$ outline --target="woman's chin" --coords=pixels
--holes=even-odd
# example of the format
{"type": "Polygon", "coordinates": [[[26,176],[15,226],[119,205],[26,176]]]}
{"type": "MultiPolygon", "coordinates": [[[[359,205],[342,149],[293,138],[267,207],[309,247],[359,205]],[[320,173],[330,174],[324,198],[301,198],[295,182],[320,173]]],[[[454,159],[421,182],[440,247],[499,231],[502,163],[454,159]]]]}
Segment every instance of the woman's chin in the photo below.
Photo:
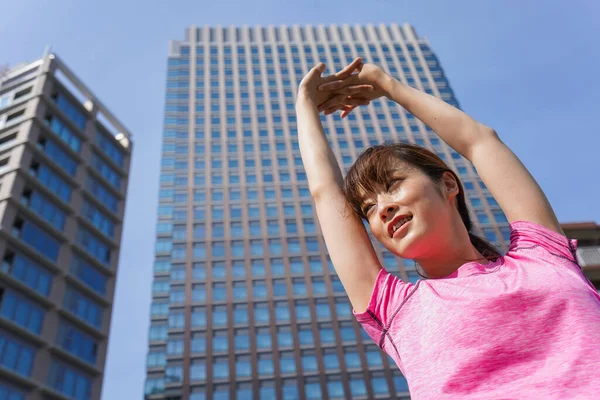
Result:
{"type": "Polygon", "coordinates": [[[413,230],[405,236],[401,238],[395,238],[391,240],[389,250],[400,257],[404,258],[411,259],[419,258],[419,254],[421,253],[419,243],[419,237],[413,230]]]}

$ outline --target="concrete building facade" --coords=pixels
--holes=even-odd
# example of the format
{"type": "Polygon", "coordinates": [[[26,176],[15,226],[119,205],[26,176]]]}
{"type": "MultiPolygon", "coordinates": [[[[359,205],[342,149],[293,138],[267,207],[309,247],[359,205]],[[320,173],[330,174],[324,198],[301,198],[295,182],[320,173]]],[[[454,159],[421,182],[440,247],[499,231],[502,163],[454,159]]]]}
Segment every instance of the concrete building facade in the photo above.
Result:
{"type": "Polygon", "coordinates": [[[0,398],[13,400],[70,399],[84,400],[100,398],[118,261],[132,144],[129,132],[55,54],[47,54],[43,58],[5,70],[0,78],[0,255],[2,259],[0,266],[0,398]]]}
{"type": "MultiPolygon", "coordinates": [[[[409,397],[406,381],[392,360],[376,346],[354,319],[349,302],[331,264],[319,228],[299,152],[295,103],[298,83],[313,65],[324,60],[330,73],[341,68],[359,55],[407,83],[459,107],[439,62],[426,39],[418,36],[410,25],[344,26],[188,27],[183,40],[170,43],[166,91],[155,261],[145,399],[362,399],[371,398],[404,399],[409,397]]],[[[463,179],[478,233],[503,246],[510,236],[506,219],[469,162],[445,145],[429,128],[396,104],[380,98],[341,121],[340,116],[323,117],[325,131],[343,171],[347,171],[360,152],[370,145],[390,141],[404,141],[427,146],[443,158],[463,179]]],[[[404,279],[413,281],[419,278],[412,260],[399,260],[376,242],[375,247],[384,267],[404,279]]]]}

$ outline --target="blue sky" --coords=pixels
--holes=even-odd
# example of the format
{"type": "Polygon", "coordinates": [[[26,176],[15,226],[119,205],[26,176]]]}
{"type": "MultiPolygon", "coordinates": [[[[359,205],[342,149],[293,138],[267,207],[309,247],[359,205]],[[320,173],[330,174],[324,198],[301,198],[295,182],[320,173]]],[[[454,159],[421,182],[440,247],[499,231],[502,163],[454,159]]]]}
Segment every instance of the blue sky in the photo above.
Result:
{"type": "Polygon", "coordinates": [[[428,37],[464,110],[496,130],[527,166],[545,191],[561,221],[600,220],[598,172],[600,84],[596,74],[600,69],[600,51],[596,41],[600,34],[600,3],[593,1],[427,1],[381,0],[332,2],[315,0],[303,1],[272,0],[238,1],[135,1],[21,0],[4,2],[0,26],[0,64],[12,64],[40,57],[46,44],[52,48],[133,133],[135,145],[103,396],[103,400],[142,399],[149,308],[161,136],[168,41],[183,38],[185,27],[191,24],[231,25],[378,23],[412,23],[420,35],[428,37]]]}

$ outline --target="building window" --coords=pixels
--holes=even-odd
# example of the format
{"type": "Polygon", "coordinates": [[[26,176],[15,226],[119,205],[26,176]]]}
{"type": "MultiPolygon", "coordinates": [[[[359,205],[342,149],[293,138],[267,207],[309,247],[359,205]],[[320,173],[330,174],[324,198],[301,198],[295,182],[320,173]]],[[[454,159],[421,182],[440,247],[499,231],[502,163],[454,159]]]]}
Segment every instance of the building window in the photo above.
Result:
{"type": "Polygon", "coordinates": [[[117,165],[120,167],[124,167],[124,154],[117,146],[113,141],[114,140],[99,131],[96,131],[96,143],[101,150],[117,165]]]}
{"type": "Polygon", "coordinates": [[[320,382],[319,382],[318,378],[313,377],[311,378],[307,378],[305,382],[305,386],[306,396],[307,399],[314,399],[314,400],[323,398],[321,388],[320,382]]]}
{"type": "Polygon", "coordinates": [[[94,169],[105,179],[115,187],[119,190],[121,187],[121,178],[119,174],[103,160],[95,153],[92,153],[91,164],[94,169]]]}
{"type": "Polygon", "coordinates": [[[256,341],[258,349],[270,349],[272,345],[271,338],[270,329],[268,328],[258,328],[256,331],[256,341]]]}
{"type": "Polygon", "coordinates": [[[289,253],[299,253],[301,252],[301,248],[300,241],[297,239],[292,239],[288,238],[287,240],[288,250],[289,253]]]}
{"type": "Polygon", "coordinates": [[[40,334],[45,314],[44,309],[31,300],[11,290],[6,290],[3,296],[0,296],[0,316],[1,316],[26,329],[36,334],[40,334]]]}
{"type": "Polygon", "coordinates": [[[494,211],[493,214],[495,220],[499,223],[508,223],[508,221],[506,217],[502,211],[494,211]]]}
{"type": "Polygon", "coordinates": [[[213,352],[227,352],[228,350],[228,338],[227,331],[213,331],[213,352]]]}
{"type": "Polygon", "coordinates": [[[326,323],[323,323],[319,324],[319,331],[320,339],[322,344],[330,344],[335,343],[335,335],[333,329],[332,330],[331,324],[326,323]]]}
{"type": "Polygon", "coordinates": [[[327,299],[317,299],[316,302],[316,307],[317,319],[322,320],[330,320],[331,318],[331,313],[329,305],[327,299]]]}
{"type": "Polygon", "coordinates": [[[31,370],[35,355],[35,350],[31,347],[23,343],[17,339],[0,330],[0,366],[1,366],[18,374],[24,376],[30,376],[31,370]]]}
{"type": "Polygon", "coordinates": [[[56,340],[58,345],[59,345],[68,352],[76,356],[89,363],[94,364],[96,363],[98,345],[97,341],[74,326],[64,321],[61,321],[58,330],[57,338],[56,340]]]}
{"type": "Polygon", "coordinates": [[[28,258],[20,254],[9,251],[6,254],[0,266],[0,270],[10,275],[44,296],[48,296],[52,282],[53,274],[48,271],[47,269],[32,261],[28,258]]]}
{"type": "Polygon", "coordinates": [[[59,109],[80,129],[83,130],[85,129],[86,121],[85,114],[78,109],[71,101],[67,99],[65,95],[61,93],[56,93],[52,95],[52,98],[56,103],[59,109]]]}
{"type": "Polygon", "coordinates": [[[381,354],[378,348],[376,348],[373,346],[367,346],[367,350],[365,354],[367,360],[367,364],[371,367],[375,368],[383,365],[381,354]]]}
{"type": "Polygon", "coordinates": [[[280,369],[283,374],[292,374],[296,373],[296,364],[295,360],[294,353],[290,351],[284,351],[279,353],[280,357],[280,369]]]}
{"type": "Polygon", "coordinates": [[[149,340],[152,341],[162,341],[167,339],[168,329],[168,328],[166,324],[153,324],[150,326],[149,333],[149,340]]]}
{"type": "Polygon", "coordinates": [[[246,275],[246,268],[244,262],[240,260],[234,260],[236,261],[232,261],[232,274],[234,278],[244,278],[246,275]]]}
{"type": "MultiPolygon", "coordinates": [[[[312,277],[311,279],[313,291],[314,294],[326,294],[327,292],[326,286],[323,277],[312,277]]],[[[318,265],[320,268],[321,264],[320,260],[316,260],[318,261],[318,265]]],[[[311,270],[312,272],[312,267],[311,270]]]]}
{"type": "Polygon", "coordinates": [[[250,241],[250,245],[251,255],[254,256],[259,256],[263,255],[263,245],[262,240],[252,240],[250,241]]]}
{"type": "Polygon", "coordinates": [[[253,290],[253,297],[257,299],[263,299],[267,297],[267,293],[266,284],[264,280],[256,280],[252,282],[253,290]]]}
{"type": "Polygon", "coordinates": [[[84,200],[81,211],[83,216],[95,227],[100,231],[110,238],[114,238],[115,224],[109,217],[88,201],[84,200]]]}
{"type": "Polygon", "coordinates": [[[244,304],[235,304],[234,307],[234,324],[239,325],[247,325],[249,321],[248,318],[248,305],[244,304]]]}
{"type": "Polygon", "coordinates": [[[476,212],[477,218],[480,224],[489,224],[490,222],[489,217],[486,213],[482,212],[476,212]]]}
{"type": "Polygon", "coordinates": [[[274,370],[273,361],[271,353],[258,353],[258,372],[260,376],[268,376],[274,374],[274,370]]]}
{"type": "Polygon", "coordinates": [[[371,375],[371,384],[373,388],[374,393],[376,396],[383,395],[389,395],[389,388],[386,377],[382,373],[375,373],[371,375]]]}
{"type": "Polygon", "coordinates": [[[99,329],[101,328],[103,316],[103,308],[94,301],[89,298],[78,291],[67,285],[67,287],[64,298],[64,307],[87,323],[99,329]]]}
{"type": "MultiPolygon", "coordinates": [[[[101,183],[91,176],[88,176],[86,184],[86,189],[93,195],[95,199],[99,201],[112,211],[117,213],[118,202],[117,198],[101,183]]],[[[69,195],[66,200],[60,196],[64,200],[68,202],[68,198],[70,197],[70,186],[68,189],[69,195]]],[[[38,177],[41,181],[41,171],[38,177]]],[[[67,189],[62,189],[63,193],[67,189]]]]}
{"type": "Polygon", "coordinates": [[[345,398],[344,388],[340,376],[336,375],[332,376],[327,376],[327,387],[329,398],[345,398]]]}
{"type": "Polygon", "coordinates": [[[91,398],[92,386],[92,378],[82,372],[81,372],[79,368],[71,367],[67,363],[56,360],[53,360],[50,370],[48,382],[51,387],[68,397],[77,400],[87,400],[91,398]]]}
{"type": "Polygon", "coordinates": [[[275,317],[278,322],[286,322],[290,321],[290,310],[286,301],[278,301],[280,302],[275,302],[275,317]]]}
{"type": "Polygon", "coordinates": [[[152,378],[148,377],[146,380],[145,389],[145,394],[148,395],[159,394],[164,392],[164,390],[165,382],[163,378],[152,378]]]}
{"type": "MultiPolygon", "coordinates": [[[[190,379],[193,381],[206,381],[206,360],[200,359],[196,359],[192,361],[190,367],[190,379]]],[[[180,381],[182,380],[178,380],[178,382],[180,381]]]]}
{"type": "Polygon", "coordinates": [[[398,371],[394,371],[393,381],[396,392],[403,393],[407,393],[410,391],[409,390],[406,378],[398,371]]]}
{"type": "Polygon", "coordinates": [[[74,177],[76,170],[77,166],[77,162],[64,151],[54,142],[42,136],[38,139],[37,146],[44,151],[44,153],[65,171],[70,175],[74,177]]]}
{"type": "Polygon", "coordinates": [[[175,304],[182,303],[185,301],[185,292],[183,288],[181,287],[172,287],[169,296],[169,300],[171,304],[175,304]]]}
{"type": "Polygon", "coordinates": [[[350,388],[352,396],[353,397],[357,397],[366,396],[367,392],[364,380],[362,376],[363,375],[350,375],[350,388]]]}
{"type": "MultiPolygon", "coordinates": [[[[252,373],[252,369],[250,356],[246,355],[238,355],[235,362],[236,368],[236,376],[243,377],[250,377],[252,373]]],[[[250,399],[252,396],[250,390],[250,399]]],[[[244,397],[237,397],[240,398],[246,398],[244,397]]]]}
{"type": "Polygon", "coordinates": [[[206,354],[207,350],[206,334],[204,333],[194,333],[191,340],[190,345],[190,349],[191,353],[196,354],[206,354]]]}
{"type": "Polygon", "coordinates": [[[226,357],[215,357],[213,363],[213,376],[217,379],[227,379],[229,376],[229,369],[228,358],[226,357]]]}
{"type": "Polygon", "coordinates": [[[212,286],[213,292],[213,296],[212,296],[214,301],[222,301],[226,299],[226,287],[225,283],[213,283],[213,288],[212,286]]]}
{"type": "Polygon", "coordinates": [[[182,381],[183,379],[183,369],[181,365],[168,365],[166,369],[165,370],[165,377],[166,383],[177,383],[182,381]]]}
{"type": "Polygon", "coordinates": [[[43,229],[39,227],[31,221],[27,221],[17,217],[13,226],[13,235],[21,239],[26,243],[51,260],[55,262],[58,258],[60,247],[60,243],[51,235],[43,229]]]}
{"type": "Polygon", "coordinates": [[[344,355],[347,368],[352,369],[359,368],[361,367],[361,363],[359,355],[356,351],[355,349],[348,347],[344,349],[344,355]]]}
{"type": "Polygon", "coordinates": [[[345,299],[337,298],[336,298],[335,302],[336,312],[338,317],[350,317],[352,313],[351,308],[349,304],[345,299]]]}
{"type": "Polygon", "coordinates": [[[282,253],[281,240],[279,239],[270,239],[268,240],[269,248],[269,252],[274,255],[278,255],[282,253]]]}
{"type": "Polygon", "coordinates": [[[311,316],[310,313],[310,309],[307,301],[305,300],[296,300],[295,302],[295,306],[296,316],[298,320],[310,320],[311,316]]]}
{"type": "Polygon", "coordinates": [[[304,278],[293,278],[292,281],[292,285],[294,297],[295,296],[303,297],[307,295],[306,285],[304,281],[304,278]]]}
{"type": "Polygon", "coordinates": [[[282,387],[283,394],[283,398],[286,399],[295,399],[299,398],[299,392],[297,384],[297,380],[298,379],[295,378],[291,379],[287,379],[283,380],[283,389],[282,387]]]}
{"type": "Polygon", "coordinates": [[[185,268],[183,267],[179,267],[177,268],[173,268],[171,271],[171,281],[185,281],[185,268]]]}
{"type": "Polygon", "coordinates": [[[258,324],[269,323],[270,321],[269,312],[267,303],[255,303],[254,307],[255,317],[255,322],[258,324]]]}
{"type": "Polygon", "coordinates": [[[212,316],[213,326],[217,326],[218,327],[223,326],[227,326],[228,321],[228,317],[227,308],[226,306],[219,305],[221,306],[213,306],[212,312],[212,316]]]}
{"type": "Polygon", "coordinates": [[[184,311],[174,311],[169,314],[169,318],[168,320],[169,324],[169,328],[174,329],[183,329],[185,326],[185,316],[183,312],[184,311]]]}
{"type": "Polygon", "coordinates": [[[111,250],[108,245],[94,235],[86,229],[80,226],[77,235],[77,243],[81,246],[96,259],[104,265],[109,266],[110,262],[111,250]]]}
{"type": "Polygon", "coordinates": [[[206,327],[207,323],[207,316],[206,309],[203,307],[194,307],[192,308],[191,317],[191,324],[193,328],[201,328],[206,327]]]}
{"type": "Polygon", "coordinates": [[[81,145],[81,139],[57,117],[55,116],[48,116],[45,120],[46,124],[49,125],[51,131],[57,136],[75,152],[79,152],[81,145]]]}
{"type": "MultiPolygon", "coordinates": [[[[0,395],[5,397],[2,398],[8,400],[24,400],[25,398],[25,393],[18,390],[14,387],[12,386],[8,386],[8,384],[1,381],[0,382],[0,395]]],[[[0,107],[1,109],[1,105],[0,103],[0,107]]]]}

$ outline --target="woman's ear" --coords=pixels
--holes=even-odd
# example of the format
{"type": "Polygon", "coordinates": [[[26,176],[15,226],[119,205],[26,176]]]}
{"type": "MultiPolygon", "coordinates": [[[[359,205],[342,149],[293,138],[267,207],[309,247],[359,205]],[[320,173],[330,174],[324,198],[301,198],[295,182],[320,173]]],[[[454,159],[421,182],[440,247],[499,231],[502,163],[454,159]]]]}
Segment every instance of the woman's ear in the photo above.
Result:
{"type": "Polygon", "coordinates": [[[443,173],[441,181],[443,191],[448,198],[449,199],[455,198],[459,194],[460,188],[459,184],[455,175],[447,171],[443,173]]]}

